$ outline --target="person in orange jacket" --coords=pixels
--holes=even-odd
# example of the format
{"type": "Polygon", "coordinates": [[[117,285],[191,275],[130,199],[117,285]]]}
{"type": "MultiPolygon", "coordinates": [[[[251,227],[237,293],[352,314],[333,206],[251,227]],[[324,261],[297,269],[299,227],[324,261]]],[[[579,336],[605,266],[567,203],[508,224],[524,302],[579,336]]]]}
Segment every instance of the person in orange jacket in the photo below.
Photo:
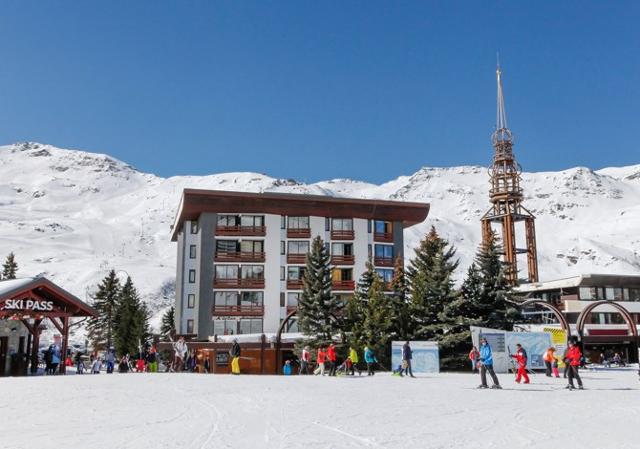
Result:
{"type": "Polygon", "coordinates": [[[326,353],[325,350],[324,346],[323,346],[318,349],[317,356],[317,366],[315,370],[314,369],[314,374],[316,375],[320,374],[320,375],[324,376],[325,372],[326,353]]]}
{"type": "Polygon", "coordinates": [[[552,376],[552,366],[555,359],[555,348],[551,347],[549,347],[545,353],[543,357],[543,362],[544,360],[546,371],[545,369],[545,374],[548,378],[552,376]]]}
{"type": "Polygon", "coordinates": [[[516,346],[516,353],[510,356],[515,359],[517,364],[517,371],[516,382],[520,383],[523,378],[525,384],[530,383],[526,368],[527,360],[527,356],[526,352],[519,342],[516,346]]]}
{"type": "Polygon", "coordinates": [[[578,388],[582,390],[583,386],[582,381],[579,374],[579,367],[581,363],[582,354],[575,340],[571,340],[569,344],[569,348],[566,354],[565,359],[565,363],[569,366],[568,375],[568,381],[569,383],[566,388],[572,390],[576,389],[575,388],[573,380],[576,379],[578,384],[578,388]]]}
{"type": "Polygon", "coordinates": [[[328,348],[327,351],[327,358],[329,362],[329,376],[335,376],[336,374],[337,364],[337,360],[336,349],[334,343],[331,343],[328,348]]]}

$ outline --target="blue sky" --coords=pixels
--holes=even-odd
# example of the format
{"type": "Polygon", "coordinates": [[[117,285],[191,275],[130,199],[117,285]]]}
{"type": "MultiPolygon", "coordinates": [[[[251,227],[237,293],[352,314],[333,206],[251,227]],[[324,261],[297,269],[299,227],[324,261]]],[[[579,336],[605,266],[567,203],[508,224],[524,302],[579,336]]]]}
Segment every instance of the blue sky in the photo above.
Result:
{"type": "Polygon", "coordinates": [[[66,147],[109,153],[145,171],[165,176],[230,171],[253,171],[310,182],[340,176],[379,182],[414,172],[422,166],[487,165],[491,159],[490,135],[495,123],[495,52],[501,53],[508,120],[516,139],[515,153],[526,171],[555,170],[583,164],[593,168],[640,163],[640,2],[565,1],[533,2],[492,1],[421,2],[186,1],[32,2],[4,1],[0,18],[0,143],[30,140],[66,147]]]}

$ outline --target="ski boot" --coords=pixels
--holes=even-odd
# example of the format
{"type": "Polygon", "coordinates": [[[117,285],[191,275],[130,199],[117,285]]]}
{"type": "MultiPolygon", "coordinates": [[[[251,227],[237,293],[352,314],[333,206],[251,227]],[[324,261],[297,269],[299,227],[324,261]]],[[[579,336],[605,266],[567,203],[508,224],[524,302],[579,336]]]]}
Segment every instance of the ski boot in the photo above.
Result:
{"type": "Polygon", "coordinates": [[[496,384],[495,384],[491,386],[491,389],[502,389],[502,387],[500,385],[496,384]]]}
{"type": "Polygon", "coordinates": [[[488,386],[484,385],[480,385],[476,388],[479,389],[488,389],[488,386]]]}

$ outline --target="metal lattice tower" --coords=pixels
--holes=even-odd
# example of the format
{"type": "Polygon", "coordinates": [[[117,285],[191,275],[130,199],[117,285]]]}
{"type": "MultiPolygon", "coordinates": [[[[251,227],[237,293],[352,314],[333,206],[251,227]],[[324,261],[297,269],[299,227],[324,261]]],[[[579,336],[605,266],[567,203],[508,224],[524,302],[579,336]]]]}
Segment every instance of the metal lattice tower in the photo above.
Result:
{"type": "Polygon", "coordinates": [[[501,232],[502,252],[505,262],[509,264],[507,272],[507,278],[512,285],[518,285],[518,273],[517,258],[519,254],[526,254],[527,260],[529,282],[538,282],[537,254],[535,230],[535,217],[522,204],[523,192],[520,186],[521,174],[521,167],[515,160],[513,153],[513,139],[507,123],[504,101],[500,66],[497,70],[497,106],[496,129],[492,137],[492,144],[494,148],[494,154],[493,163],[489,169],[490,179],[490,199],[492,206],[481,219],[483,244],[488,243],[493,235],[494,225],[501,232]],[[516,225],[524,221],[526,248],[517,248],[516,243],[516,225]]]}

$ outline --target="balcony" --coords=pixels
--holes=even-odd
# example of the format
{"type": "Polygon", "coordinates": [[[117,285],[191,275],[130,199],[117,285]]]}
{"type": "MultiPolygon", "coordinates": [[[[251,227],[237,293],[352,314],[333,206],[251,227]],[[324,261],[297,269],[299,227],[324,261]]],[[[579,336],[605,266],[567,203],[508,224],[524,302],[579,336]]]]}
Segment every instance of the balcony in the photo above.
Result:
{"type": "Polygon", "coordinates": [[[389,257],[374,257],[374,264],[375,266],[388,267],[393,267],[394,263],[393,258],[389,257]]]}
{"type": "Polygon", "coordinates": [[[354,231],[352,230],[332,230],[331,233],[331,239],[334,240],[353,240],[354,238],[354,231]]]}
{"type": "Polygon", "coordinates": [[[216,278],[214,280],[213,287],[219,289],[231,289],[235,288],[258,289],[263,289],[265,285],[265,279],[245,279],[241,278],[235,279],[222,279],[216,278]]]}
{"type": "Polygon", "coordinates": [[[223,236],[266,236],[266,226],[217,226],[215,232],[216,235],[223,236]]]}
{"type": "Polygon", "coordinates": [[[306,258],[307,254],[297,254],[291,253],[287,255],[287,264],[306,264],[306,258]]]}
{"type": "Polygon", "coordinates": [[[216,251],[214,258],[215,262],[265,262],[265,252],[251,252],[229,251],[216,251]]]}
{"type": "Polygon", "coordinates": [[[374,241],[377,242],[389,243],[393,243],[393,233],[389,232],[375,232],[374,235],[374,241]]]}
{"type": "Polygon", "coordinates": [[[298,228],[292,229],[288,228],[287,231],[287,238],[310,238],[311,236],[311,229],[309,228],[298,228]]]}
{"type": "Polygon", "coordinates": [[[352,255],[335,255],[331,256],[331,264],[334,265],[353,265],[354,263],[354,256],[352,255]]]}
{"type": "Polygon", "coordinates": [[[355,286],[355,282],[352,280],[333,280],[332,283],[332,289],[338,291],[353,291],[355,286]]]}
{"type": "Polygon", "coordinates": [[[298,280],[288,279],[286,285],[288,290],[302,290],[304,285],[303,280],[298,280]]]}
{"type": "Polygon", "coordinates": [[[286,310],[286,314],[288,315],[293,312],[297,311],[297,305],[287,305],[286,310]]]}
{"type": "Polygon", "coordinates": [[[264,305],[214,305],[212,314],[215,316],[263,316],[264,312],[264,305]]]}

